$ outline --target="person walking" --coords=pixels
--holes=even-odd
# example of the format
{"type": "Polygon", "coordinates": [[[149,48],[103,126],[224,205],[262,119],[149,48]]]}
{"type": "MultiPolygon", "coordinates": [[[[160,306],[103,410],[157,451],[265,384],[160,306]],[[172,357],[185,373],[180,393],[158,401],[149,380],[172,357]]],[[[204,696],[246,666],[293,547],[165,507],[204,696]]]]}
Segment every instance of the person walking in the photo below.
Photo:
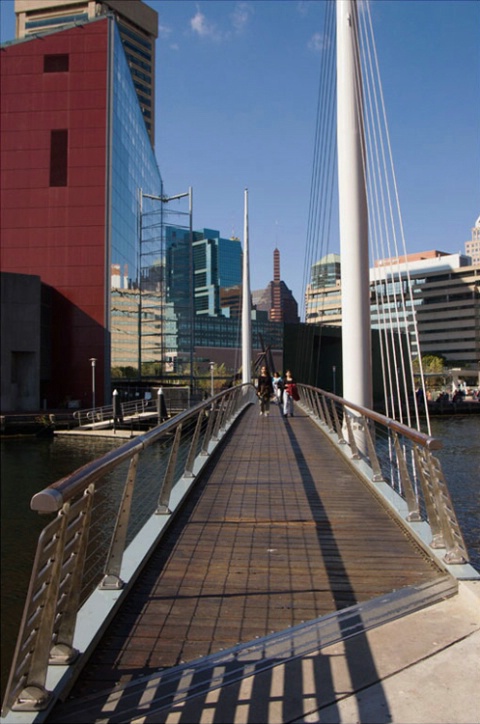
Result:
{"type": "Polygon", "coordinates": [[[276,370],[273,374],[272,381],[273,391],[276,404],[282,406],[283,384],[283,380],[280,374],[276,370]]]}
{"type": "Polygon", "coordinates": [[[285,375],[284,385],[283,400],[283,413],[285,417],[291,416],[292,417],[294,416],[293,407],[293,401],[299,399],[297,388],[292,374],[290,370],[288,370],[285,375]]]}
{"type": "Polygon", "coordinates": [[[273,393],[273,388],[271,379],[266,366],[262,366],[260,374],[257,383],[257,395],[259,399],[260,409],[260,415],[269,416],[270,400],[273,393]]]}

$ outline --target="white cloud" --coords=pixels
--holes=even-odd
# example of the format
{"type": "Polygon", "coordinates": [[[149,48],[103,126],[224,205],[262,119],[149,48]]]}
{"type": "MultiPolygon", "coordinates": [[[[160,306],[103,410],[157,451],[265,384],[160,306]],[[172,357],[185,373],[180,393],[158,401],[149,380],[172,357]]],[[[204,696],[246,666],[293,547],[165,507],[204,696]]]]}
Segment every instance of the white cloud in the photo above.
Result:
{"type": "Polygon", "coordinates": [[[244,2],[238,2],[232,14],[232,24],[234,29],[236,33],[240,33],[244,30],[248,23],[250,18],[254,11],[253,7],[250,3],[244,2]]]}
{"type": "Polygon", "coordinates": [[[301,15],[305,16],[307,13],[309,9],[309,2],[306,0],[299,0],[297,6],[298,11],[301,15]]]}
{"type": "Polygon", "coordinates": [[[159,22],[158,27],[158,33],[161,38],[168,39],[172,31],[170,27],[163,25],[159,22]]]}
{"type": "Polygon", "coordinates": [[[198,5],[195,15],[190,20],[190,29],[200,37],[210,39],[216,41],[222,41],[231,39],[232,33],[239,34],[244,31],[254,10],[253,5],[243,0],[236,4],[230,17],[231,27],[224,29],[220,28],[215,22],[210,21],[204,13],[200,9],[198,5]]]}
{"type": "Polygon", "coordinates": [[[329,46],[329,39],[323,33],[317,32],[313,34],[308,43],[308,48],[314,52],[321,52],[329,46]]]}
{"type": "Polygon", "coordinates": [[[201,37],[211,38],[216,40],[221,39],[221,35],[222,35],[215,24],[208,21],[205,15],[200,10],[198,5],[196,13],[190,21],[191,29],[201,37]]]}

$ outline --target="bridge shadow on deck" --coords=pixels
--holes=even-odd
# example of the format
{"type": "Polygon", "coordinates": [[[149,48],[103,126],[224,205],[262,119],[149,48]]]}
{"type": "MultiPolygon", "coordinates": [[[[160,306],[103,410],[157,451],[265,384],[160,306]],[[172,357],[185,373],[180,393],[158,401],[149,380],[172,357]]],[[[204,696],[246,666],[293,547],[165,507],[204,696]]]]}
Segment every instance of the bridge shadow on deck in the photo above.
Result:
{"type": "MultiPolygon", "coordinates": [[[[65,704],[58,704],[46,721],[119,722],[141,717],[141,721],[202,721],[235,722],[293,721],[299,713],[317,710],[379,679],[357,605],[411,585],[427,584],[443,575],[398,525],[306,415],[297,410],[296,417],[284,419],[274,405],[269,418],[259,417],[257,408],[250,408],[207,468],[137,582],[135,588],[100,643],[65,704]],[[332,657],[318,651],[324,644],[314,620],[327,616],[344,648],[332,657]],[[349,675],[337,673],[336,655],[349,675]],[[351,611],[345,619],[336,612],[351,611]]],[[[387,701],[380,702],[385,722],[389,720],[387,701]]],[[[366,721],[359,702],[359,721],[366,721]]]]}

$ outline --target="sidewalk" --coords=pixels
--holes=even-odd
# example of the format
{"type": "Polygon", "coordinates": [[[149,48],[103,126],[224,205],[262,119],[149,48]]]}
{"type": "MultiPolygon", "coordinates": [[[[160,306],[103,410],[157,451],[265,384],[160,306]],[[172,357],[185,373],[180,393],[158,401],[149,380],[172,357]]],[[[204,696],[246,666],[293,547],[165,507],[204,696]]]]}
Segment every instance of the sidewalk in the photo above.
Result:
{"type": "Polygon", "coordinates": [[[162,722],[186,722],[190,724],[223,721],[234,724],[267,722],[271,724],[286,722],[336,724],[479,724],[480,717],[480,582],[460,583],[459,594],[449,599],[301,658],[279,663],[271,669],[225,687],[210,691],[207,696],[192,698],[165,711],[134,718],[132,724],[162,722]]]}
{"type": "MultiPolygon", "coordinates": [[[[460,583],[460,593],[454,598],[368,632],[367,637],[381,681],[377,683],[367,683],[350,693],[348,668],[342,654],[345,644],[321,651],[321,656],[336,657],[336,676],[338,696],[335,703],[305,715],[296,721],[330,723],[339,722],[351,724],[355,722],[407,724],[478,724],[480,720],[480,583],[460,583]]],[[[361,654],[355,662],[356,669],[361,670],[365,663],[361,654]]]]}

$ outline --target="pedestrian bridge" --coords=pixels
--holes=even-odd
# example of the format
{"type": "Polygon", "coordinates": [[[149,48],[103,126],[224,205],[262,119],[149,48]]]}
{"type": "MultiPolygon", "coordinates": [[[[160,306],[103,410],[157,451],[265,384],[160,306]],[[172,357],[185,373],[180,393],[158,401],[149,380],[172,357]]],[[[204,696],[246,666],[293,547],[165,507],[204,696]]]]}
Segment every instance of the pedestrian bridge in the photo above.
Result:
{"type": "Polygon", "coordinates": [[[39,540],[29,593],[2,713],[2,721],[92,722],[163,721],[183,710],[187,718],[172,721],[203,721],[201,713],[226,686],[233,686],[235,702],[226,721],[266,721],[264,709],[259,719],[241,719],[241,683],[335,643],[354,640],[361,649],[363,674],[349,672],[354,685],[356,676],[381,677],[364,638],[365,632],[456,595],[460,579],[479,578],[471,566],[435,451],[441,444],[436,440],[317,388],[301,385],[294,417],[284,418],[273,404],[269,417],[259,416],[253,385],[243,385],[230,389],[156,427],[35,495],[31,508],[51,517],[39,540]]]}

